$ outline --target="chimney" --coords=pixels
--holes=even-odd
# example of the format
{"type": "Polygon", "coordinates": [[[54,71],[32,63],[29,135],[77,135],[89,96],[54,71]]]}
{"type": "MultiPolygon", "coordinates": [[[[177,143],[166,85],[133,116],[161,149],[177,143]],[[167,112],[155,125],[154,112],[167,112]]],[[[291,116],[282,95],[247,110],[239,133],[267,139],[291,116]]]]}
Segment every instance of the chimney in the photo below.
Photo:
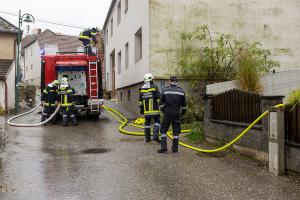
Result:
{"type": "Polygon", "coordinates": [[[42,31],[42,29],[38,29],[37,32],[38,35],[40,35],[42,31]]]}

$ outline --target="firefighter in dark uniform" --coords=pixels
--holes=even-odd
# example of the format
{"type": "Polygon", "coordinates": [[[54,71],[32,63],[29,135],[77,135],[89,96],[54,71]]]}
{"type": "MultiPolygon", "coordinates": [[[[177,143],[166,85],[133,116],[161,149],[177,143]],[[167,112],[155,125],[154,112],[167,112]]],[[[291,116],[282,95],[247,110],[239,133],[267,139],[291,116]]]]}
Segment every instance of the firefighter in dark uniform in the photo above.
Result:
{"type": "Polygon", "coordinates": [[[146,74],[144,77],[144,84],[140,90],[140,96],[139,100],[140,112],[145,118],[145,125],[144,129],[146,142],[150,142],[151,140],[151,124],[152,118],[154,122],[153,139],[155,141],[160,142],[159,136],[160,122],[160,114],[159,105],[160,93],[158,88],[153,82],[153,78],[152,74],[146,74]]]}
{"type": "Polygon", "coordinates": [[[68,82],[63,78],[60,86],[58,94],[59,94],[59,99],[63,116],[63,126],[68,126],[68,117],[70,117],[73,126],[77,126],[78,125],[74,112],[74,101],[73,103],[74,97],[73,98],[74,92],[74,90],[70,87],[69,86],[68,82]]]}
{"type": "Polygon", "coordinates": [[[42,120],[41,120],[42,122],[46,120],[53,114],[55,110],[57,105],[58,95],[58,90],[59,82],[58,80],[54,80],[53,82],[47,85],[47,86],[42,92],[41,98],[43,105],[42,120]]]}
{"type": "Polygon", "coordinates": [[[91,46],[91,42],[92,40],[95,44],[97,43],[97,39],[96,36],[98,32],[100,32],[99,28],[94,28],[90,29],[87,29],[81,32],[79,36],[79,39],[83,44],[85,48],[85,50],[88,56],[89,55],[93,55],[92,49],[91,46]]]}
{"type": "Polygon", "coordinates": [[[169,81],[170,85],[170,86],[166,88],[162,91],[160,103],[160,108],[164,115],[161,127],[161,149],[157,151],[159,152],[157,153],[163,153],[167,151],[167,132],[169,128],[170,124],[172,124],[173,132],[173,137],[172,152],[176,153],[178,150],[179,139],[179,135],[181,132],[181,124],[180,119],[186,112],[187,107],[186,106],[186,101],[185,92],[181,88],[177,86],[178,81],[176,77],[172,76],[169,81]]]}

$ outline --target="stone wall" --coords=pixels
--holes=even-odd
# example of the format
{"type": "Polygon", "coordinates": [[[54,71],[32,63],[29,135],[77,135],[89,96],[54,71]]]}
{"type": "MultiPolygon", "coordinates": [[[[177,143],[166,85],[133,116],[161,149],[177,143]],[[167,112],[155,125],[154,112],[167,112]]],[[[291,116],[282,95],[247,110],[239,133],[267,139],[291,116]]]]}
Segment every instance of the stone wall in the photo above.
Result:
{"type": "MultiPolygon", "coordinates": [[[[210,139],[227,142],[231,141],[239,135],[243,130],[249,126],[249,124],[226,121],[214,120],[211,119],[212,111],[211,101],[213,96],[207,96],[205,100],[204,121],[204,129],[206,137],[210,139]]],[[[236,143],[235,149],[261,160],[267,160],[268,144],[268,121],[267,117],[262,119],[261,124],[255,126],[243,137],[236,143]]],[[[266,111],[269,107],[274,106],[282,102],[282,96],[263,96],[261,102],[261,108],[262,112],[266,111]]]]}
{"type": "Polygon", "coordinates": [[[21,107],[28,106],[33,107],[35,103],[36,90],[35,86],[29,84],[22,83],[19,87],[19,99],[20,105],[21,107]]]}

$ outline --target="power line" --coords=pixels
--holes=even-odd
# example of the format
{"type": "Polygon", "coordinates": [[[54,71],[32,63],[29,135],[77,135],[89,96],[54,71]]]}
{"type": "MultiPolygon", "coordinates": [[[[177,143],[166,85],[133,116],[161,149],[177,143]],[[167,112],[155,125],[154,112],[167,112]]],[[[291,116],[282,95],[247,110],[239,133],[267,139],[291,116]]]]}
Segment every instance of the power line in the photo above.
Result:
{"type": "MultiPolygon", "coordinates": [[[[35,18],[35,22],[36,21],[44,23],[56,25],[61,26],[73,28],[80,29],[85,29],[88,27],[79,26],[65,23],[61,22],[50,21],[48,20],[35,18]]],[[[18,14],[16,14],[9,12],[1,10],[0,9],[0,13],[6,14],[9,15],[18,17],[18,14]]]]}

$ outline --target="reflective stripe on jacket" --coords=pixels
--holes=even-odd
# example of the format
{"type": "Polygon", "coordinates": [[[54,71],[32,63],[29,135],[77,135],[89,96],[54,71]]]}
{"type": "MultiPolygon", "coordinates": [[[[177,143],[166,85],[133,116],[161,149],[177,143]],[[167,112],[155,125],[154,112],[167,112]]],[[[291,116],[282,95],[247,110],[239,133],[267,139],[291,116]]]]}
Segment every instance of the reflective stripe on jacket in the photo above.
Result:
{"type": "Polygon", "coordinates": [[[45,101],[44,106],[56,106],[55,101],[59,100],[58,99],[58,87],[53,85],[54,84],[48,84],[46,88],[42,91],[42,96],[41,98],[44,103],[45,101]]]}
{"type": "Polygon", "coordinates": [[[160,114],[159,105],[160,93],[158,88],[155,84],[151,83],[147,84],[146,84],[141,88],[140,89],[140,94],[139,105],[142,112],[143,110],[143,112],[145,116],[150,115],[158,115],[160,114]]]}
{"type": "Polygon", "coordinates": [[[179,87],[178,87],[175,85],[171,85],[171,86],[166,88],[162,91],[160,103],[160,107],[163,113],[169,115],[180,115],[182,110],[186,110],[187,108],[186,99],[184,91],[179,87]]]}
{"type": "Polygon", "coordinates": [[[60,102],[62,107],[69,107],[73,105],[74,104],[73,100],[74,101],[73,93],[74,93],[72,89],[70,88],[62,88],[60,89],[59,90],[60,102]]]}

